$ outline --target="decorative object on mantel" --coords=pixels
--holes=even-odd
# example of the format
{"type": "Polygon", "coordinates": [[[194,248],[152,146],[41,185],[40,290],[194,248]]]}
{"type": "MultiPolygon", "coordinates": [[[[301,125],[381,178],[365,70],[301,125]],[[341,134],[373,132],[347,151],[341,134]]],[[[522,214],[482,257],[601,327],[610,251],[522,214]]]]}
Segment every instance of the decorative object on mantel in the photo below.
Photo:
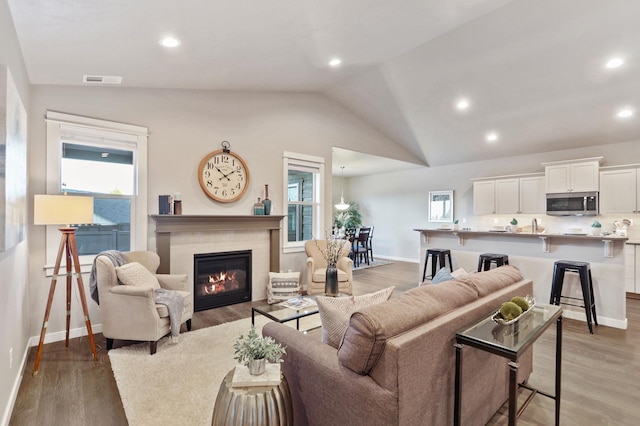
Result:
{"type": "Polygon", "coordinates": [[[175,193],[174,196],[174,207],[173,211],[174,215],[181,215],[182,213],[182,206],[181,193],[175,193]]]}
{"type": "Polygon", "coordinates": [[[592,230],[592,235],[596,236],[600,235],[601,231],[601,223],[597,220],[595,220],[592,224],[591,226],[592,230]]]}
{"type": "Polygon", "coordinates": [[[254,204],[253,209],[253,214],[256,215],[265,215],[265,206],[260,197],[258,197],[258,201],[254,204]]]}
{"type": "Polygon", "coordinates": [[[168,195],[159,195],[159,214],[162,215],[167,215],[171,214],[171,197],[168,195]]]}
{"type": "Polygon", "coordinates": [[[266,215],[270,215],[271,211],[272,203],[268,195],[268,184],[265,184],[265,197],[263,201],[264,207],[264,214],[266,215]]]}
{"type": "Polygon", "coordinates": [[[209,198],[221,202],[232,202],[237,200],[243,196],[248,189],[250,178],[249,170],[245,161],[237,154],[231,152],[229,141],[222,141],[221,145],[222,149],[208,153],[201,161],[198,168],[198,177],[201,188],[209,198]]]}
{"type": "Polygon", "coordinates": [[[253,324],[250,330],[246,337],[242,335],[238,338],[234,344],[234,358],[249,369],[250,374],[255,375],[262,375],[265,371],[266,361],[273,362],[280,362],[283,354],[286,354],[286,349],[272,338],[259,336],[256,332],[255,328],[253,324]]]}

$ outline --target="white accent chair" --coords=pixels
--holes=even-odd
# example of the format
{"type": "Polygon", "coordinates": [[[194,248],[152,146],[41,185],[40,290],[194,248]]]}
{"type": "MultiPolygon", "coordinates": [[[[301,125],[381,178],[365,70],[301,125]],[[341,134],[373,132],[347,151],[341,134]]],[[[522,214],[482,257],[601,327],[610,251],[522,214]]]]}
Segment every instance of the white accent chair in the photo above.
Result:
{"type": "MultiPolygon", "coordinates": [[[[102,325],[102,333],[106,337],[108,350],[112,349],[114,339],[122,340],[149,341],[151,356],[156,352],[158,340],[170,333],[170,324],[169,313],[166,305],[155,304],[154,288],[119,284],[115,267],[110,259],[105,256],[98,256],[96,261],[97,284],[100,303],[100,310],[102,325]]],[[[192,291],[187,275],[163,274],[155,274],[161,261],[156,253],[148,251],[133,251],[122,253],[128,262],[138,262],[148,269],[157,278],[161,288],[178,291],[184,296],[184,305],[180,323],[186,323],[187,330],[191,331],[191,320],[193,313],[193,298],[192,291]]]]}
{"type": "MultiPolygon", "coordinates": [[[[327,263],[321,251],[326,247],[326,240],[308,240],[305,244],[305,250],[308,256],[307,263],[307,294],[324,294],[327,263]]],[[[338,259],[336,265],[338,272],[339,292],[352,294],[353,272],[353,261],[348,256],[351,249],[351,244],[349,240],[344,240],[345,247],[343,251],[346,254],[338,259]]]]}

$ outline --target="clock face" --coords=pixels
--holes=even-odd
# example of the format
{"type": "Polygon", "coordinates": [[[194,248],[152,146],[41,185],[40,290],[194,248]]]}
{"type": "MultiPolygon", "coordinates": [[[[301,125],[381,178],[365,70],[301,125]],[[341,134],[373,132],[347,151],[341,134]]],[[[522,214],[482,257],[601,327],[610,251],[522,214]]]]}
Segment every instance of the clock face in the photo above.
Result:
{"type": "Polygon", "coordinates": [[[237,200],[246,192],[249,182],[249,171],[247,165],[241,157],[228,151],[219,150],[210,153],[205,156],[200,163],[198,171],[199,175],[199,182],[205,194],[216,201],[225,202],[232,202],[237,200]]]}

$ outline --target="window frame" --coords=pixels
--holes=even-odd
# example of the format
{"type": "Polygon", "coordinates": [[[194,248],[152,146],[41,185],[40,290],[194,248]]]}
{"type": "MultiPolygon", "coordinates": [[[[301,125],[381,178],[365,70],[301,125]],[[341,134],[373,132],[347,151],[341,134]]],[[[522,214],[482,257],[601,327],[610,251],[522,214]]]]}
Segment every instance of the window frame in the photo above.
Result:
{"type": "MultiPolygon", "coordinates": [[[[134,190],[131,197],[130,250],[147,250],[148,216],[147,198],[148,168],[147,162],[148,154],[148,129],[145,127],[74,115],[52,111],[47,111],[45,116],[46,128],[46,155],[47,159],[46,178],[46,194],[61,194],[61,181],[62,142],[60,138],[65,127],[80,128],[83,133],[99,135],[107,132],[112,135],[117,134],[121,136],[122,144],[129,144],[133,147],[134,163],[134,190]]],[[[52,275],[60,238],[60,233],[57,226],[46,226],[45,253],[46,257],[45,268],[47,275],[52,275]]],[[[89,272],[95,255],[80,256],[80,260],[82,272],[89,272]]]]}
{"type": "MultiPolygon", "coordinates": [[[[313,237],[317,238],[322,235],[322,228],[324,223],[325,185],[325,158],[295,153],[285,151],[283,154],[283,212],[286,212],[283,219],[282,248],[283,253],[303,252],[306,240],[292,242],[288,241],[288,233],[289,221],[288,208],[290,204],[288,198],[289,183],[288,178],[290,170],[297,170],[310,171],[317,175],[317,179],[314,179],[314,187],[313,189],[314,199],[311,205],[313,206],[312,233],[313,237]]],[[[302,203],[301,201],[300,205],[307,205],[310,203],[302,203]]]]}

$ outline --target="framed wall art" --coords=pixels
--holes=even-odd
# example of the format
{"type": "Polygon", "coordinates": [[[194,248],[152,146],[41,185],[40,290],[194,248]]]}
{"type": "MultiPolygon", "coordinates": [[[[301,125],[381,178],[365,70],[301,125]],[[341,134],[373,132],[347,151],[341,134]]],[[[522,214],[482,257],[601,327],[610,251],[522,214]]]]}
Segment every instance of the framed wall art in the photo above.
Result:
{"type": "Polygon", "coordinates": [[[429,192],[429,222],[453,222],[453,190],[446,190],[444,191],[433,191],[429,192]]]}
{"type": "Polygon", "coordinates": [[[25,239],[26,207],[27,165],[27,115],[8,67],[0,64],[0,251],[7,251],[25,239]]]}

